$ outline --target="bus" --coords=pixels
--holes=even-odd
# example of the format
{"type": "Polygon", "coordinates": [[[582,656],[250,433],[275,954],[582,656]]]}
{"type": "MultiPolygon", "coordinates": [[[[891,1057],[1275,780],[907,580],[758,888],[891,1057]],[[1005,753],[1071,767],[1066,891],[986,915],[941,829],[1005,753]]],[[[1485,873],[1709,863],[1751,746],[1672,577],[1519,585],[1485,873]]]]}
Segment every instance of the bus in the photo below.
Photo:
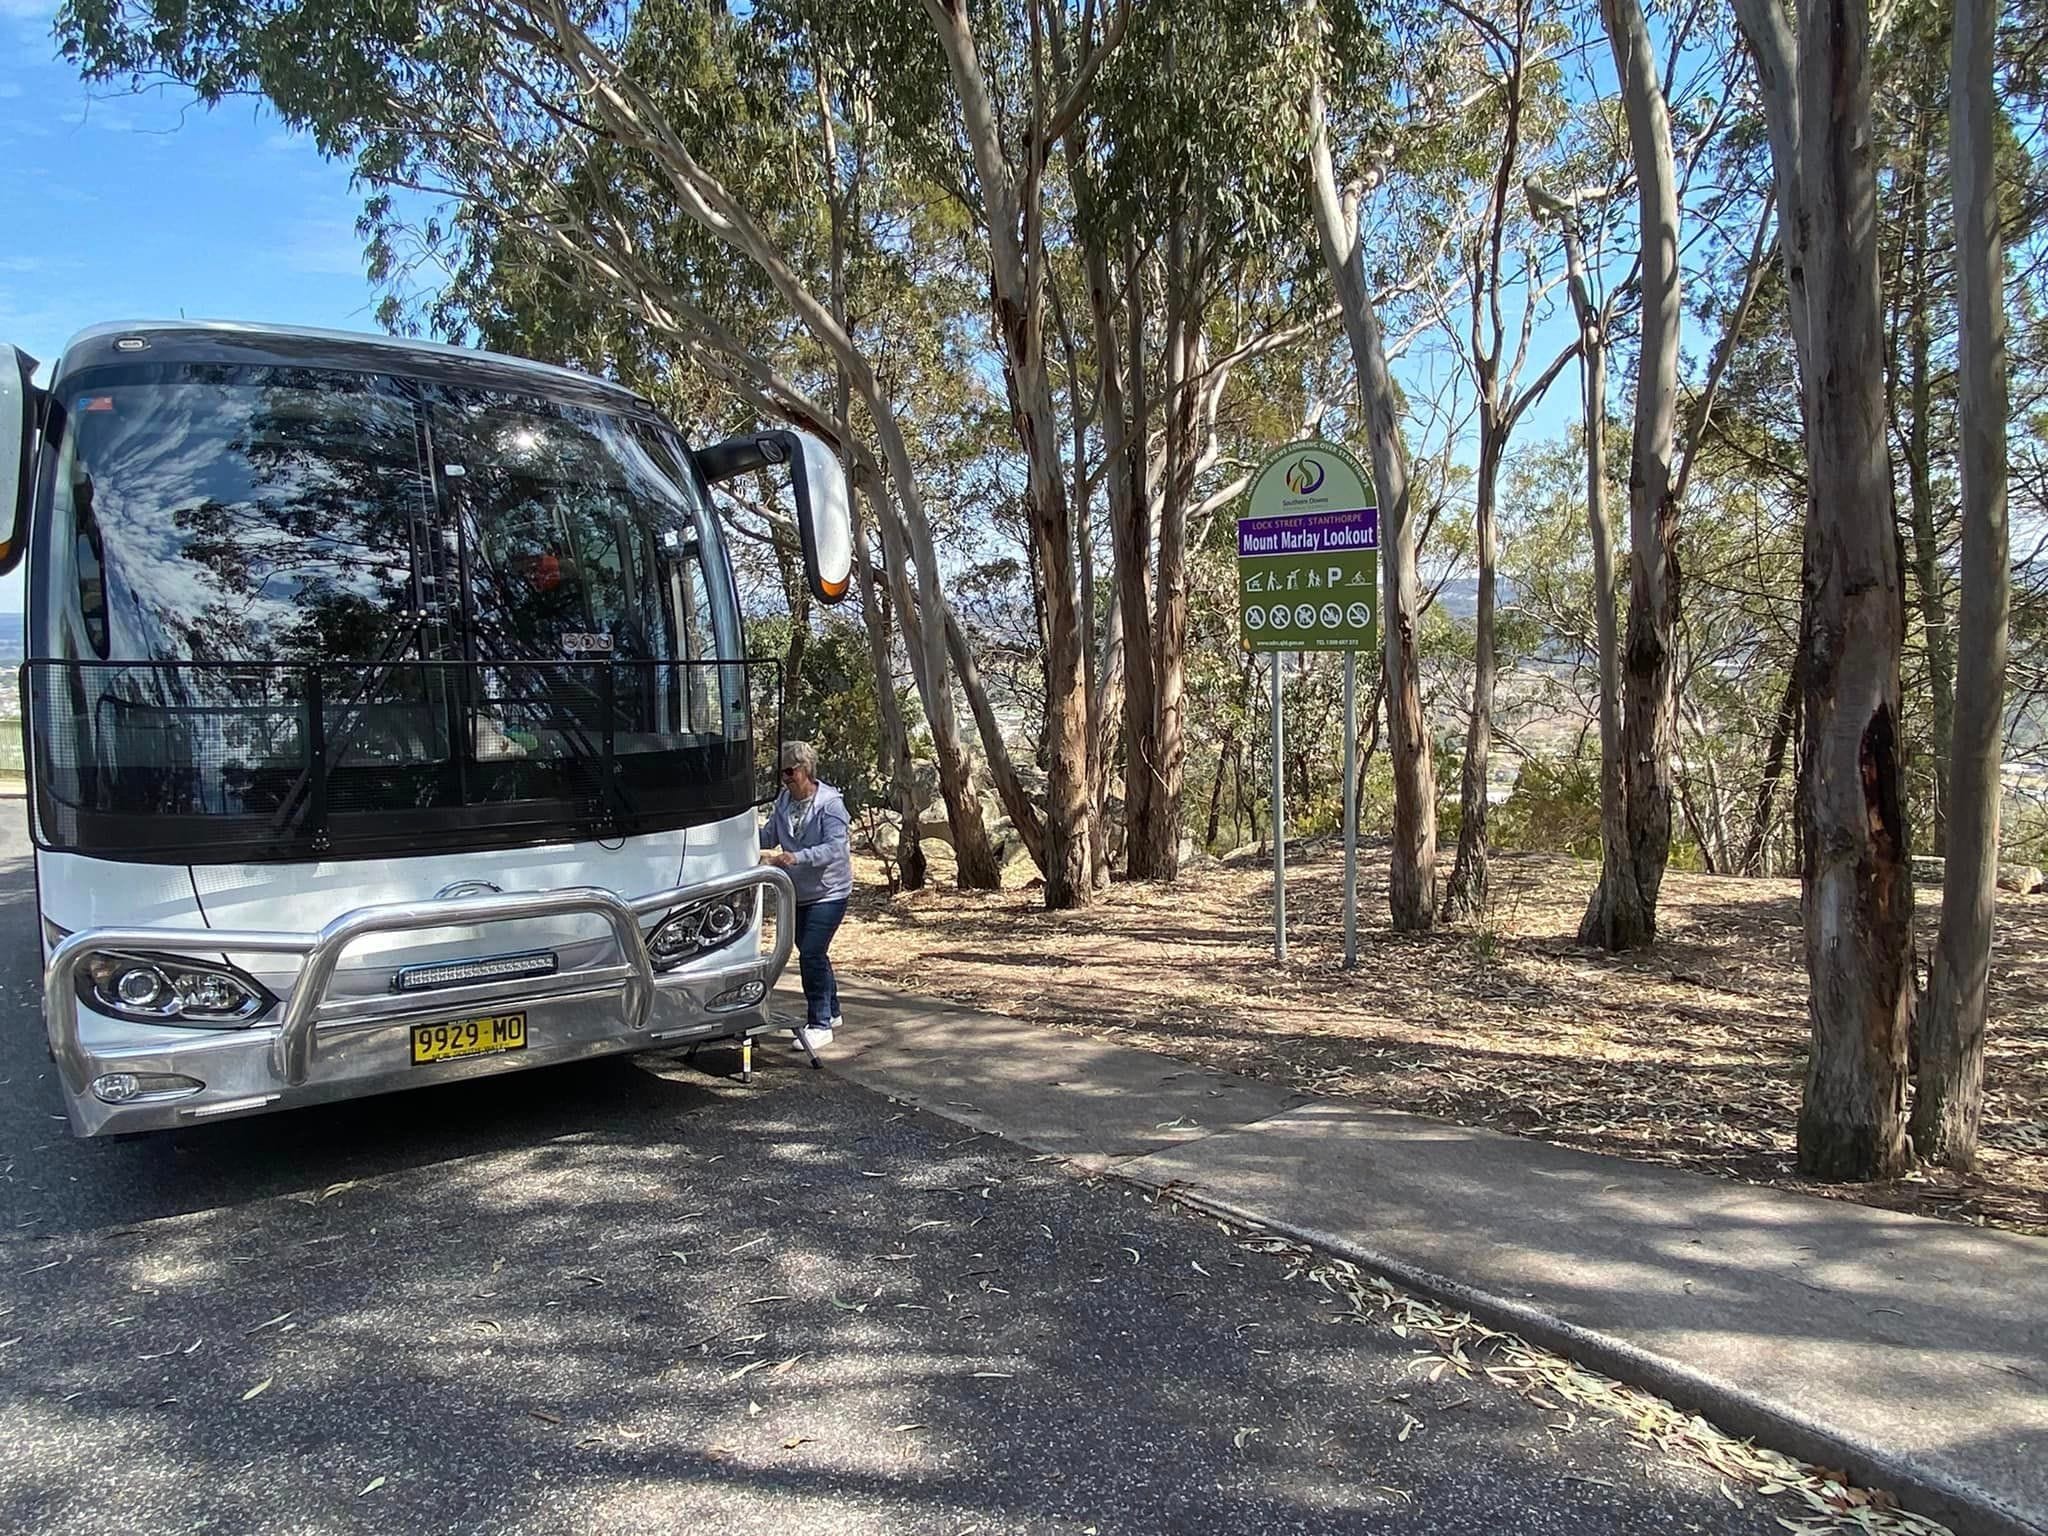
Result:
{"type": "Polygon", "coordinates": [[[611,381],[516,357],[392,337],[220,322],[97,325],[69,342],[46,376],[19,348],[0,349],[0,573],[26,562],[21,712],[48,1041],[75,1136],[139,1133],[618,1053],[754,1037],[770,1028],[769,995],[790,954],[794,893],[783,871],[758,864],[756,817],[779,729],[753,697],[740,602],[710,487],[751,470],[786,475],[812,594],[835,603],[849,590],[851,514],[839,460],[814,437],[770,430],[696,448],[643,397],[611,381]]]}

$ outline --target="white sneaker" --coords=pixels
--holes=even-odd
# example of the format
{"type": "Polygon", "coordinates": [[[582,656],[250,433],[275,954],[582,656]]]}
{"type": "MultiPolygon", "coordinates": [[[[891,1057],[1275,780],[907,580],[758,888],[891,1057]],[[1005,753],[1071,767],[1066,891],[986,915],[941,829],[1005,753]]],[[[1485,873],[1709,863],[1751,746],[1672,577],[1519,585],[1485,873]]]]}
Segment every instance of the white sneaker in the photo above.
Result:
{"type": "Polygon", "coordinates": [[[795,1031],[791,1046],[792,1051],[803,1052],[807,1050],[814,1052],[832,1044],[834,1033],[831,1027],[822,1028],[805,1028],[795,1031]]]}

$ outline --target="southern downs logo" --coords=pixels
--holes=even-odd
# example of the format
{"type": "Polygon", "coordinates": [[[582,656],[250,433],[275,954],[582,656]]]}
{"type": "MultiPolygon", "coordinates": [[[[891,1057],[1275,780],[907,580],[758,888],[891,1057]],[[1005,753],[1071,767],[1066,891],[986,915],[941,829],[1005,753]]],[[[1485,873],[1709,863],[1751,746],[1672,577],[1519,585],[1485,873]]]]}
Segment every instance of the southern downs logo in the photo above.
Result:
{"type": "Polygon", "coordinates": [[[1320,460],[1312,456],[1304,455],[1287,468],[1284,478],[1287,488],[1293,495],[1304,496],[1312,494],[1321,488],[1325,479],[1325,470],[1320,460]]]}

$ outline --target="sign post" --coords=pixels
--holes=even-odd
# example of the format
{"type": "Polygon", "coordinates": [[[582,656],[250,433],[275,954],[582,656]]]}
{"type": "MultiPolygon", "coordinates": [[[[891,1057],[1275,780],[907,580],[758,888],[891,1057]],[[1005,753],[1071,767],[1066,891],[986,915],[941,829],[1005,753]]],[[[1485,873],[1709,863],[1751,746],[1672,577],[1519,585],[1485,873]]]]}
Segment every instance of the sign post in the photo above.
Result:
{"type": "Polygon", "coordinates": [[[1270,658],[1271,680],[1272,799],[1269,819],[1274,851],[1274,911],[1276,960],[1284,965],[1287,956],[1285,872],[1285,848],[1286,818],[1284,802],[1284,721],[1282,703],[1282,653],[1274,652],[1270,658]]]}
{"type": "Polygon", "coordinates": [[[1356,792],[1355,655],[1378,650],[1378,514],[1370,477],[1355,457],[1335,444],[1311,440],[1291,444],[1269,457],[1253,484],[1247,513],[1238,520],[1238,574],[1241,644],[1248,650],[1272,653],[1272,715],[1275,954],[1283,963],[1286,957],[1284,759],[1281,653],[1287,651],[1340,651],[1345,653],[1345,888],[1346,966],[1355,964],[1356,862],[1356,792]]]}
{"type": "Polygon", "coordinates": [[[1356,931],[1357,904],[1356,857],[1357,831],[1357,776],[1356,653],[1348,650],[1344,656],[1344,713],[1345,793],[1344,816],[1345,855],[1344,921],[1344,968],[1355,969],[1357,962],[1356,931]]]}

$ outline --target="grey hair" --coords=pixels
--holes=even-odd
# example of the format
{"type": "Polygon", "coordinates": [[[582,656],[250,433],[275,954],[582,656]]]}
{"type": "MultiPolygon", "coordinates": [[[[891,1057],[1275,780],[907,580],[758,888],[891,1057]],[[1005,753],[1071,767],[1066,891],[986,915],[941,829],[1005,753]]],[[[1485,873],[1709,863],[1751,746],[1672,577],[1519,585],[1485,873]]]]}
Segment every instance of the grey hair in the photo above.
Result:
{"type": "Polygon", "coordinates": [[[785,770],[794,768],[800,769],[809,777],[816,779],[818,761],[816,752],[809,743],[801,741],[791,741],[783,744],[780,755],[780,767],[785,770]]]}

